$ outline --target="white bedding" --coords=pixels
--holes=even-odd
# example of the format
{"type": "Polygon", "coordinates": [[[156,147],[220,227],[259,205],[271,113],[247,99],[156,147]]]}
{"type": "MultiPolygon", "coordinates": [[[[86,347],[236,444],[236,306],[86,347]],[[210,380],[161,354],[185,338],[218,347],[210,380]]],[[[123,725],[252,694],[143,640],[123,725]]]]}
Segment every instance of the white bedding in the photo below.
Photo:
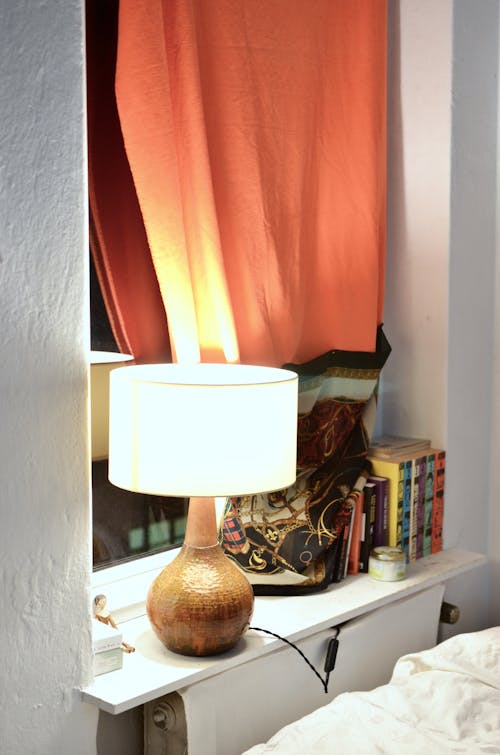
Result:
{"type": "Polygon", "coordinates": [[[450,753],[473,755],[500,753],[500,626],[474,633],[458,635],[427,651],[404,656],[396,663],[390,683],[368,692],[343,693],[327,705],[282,729],[265,744],[255,745],[243,755],[260,755],[264,753],[278,753],[283,755],[370,755],[377,753],[400,755],[406,753],[413,755],[442,755],[450,753]]]}

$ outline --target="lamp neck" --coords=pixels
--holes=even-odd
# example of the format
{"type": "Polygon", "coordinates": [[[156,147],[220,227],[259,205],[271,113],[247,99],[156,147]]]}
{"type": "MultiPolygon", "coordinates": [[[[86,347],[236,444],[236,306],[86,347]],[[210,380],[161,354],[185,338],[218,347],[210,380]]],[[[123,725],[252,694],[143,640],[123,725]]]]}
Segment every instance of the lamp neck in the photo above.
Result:
{"type": "Polygon", "coordinates": [[[217,530],[215,500],[213,497],[191,497],[189,503],[184,544],[193,547],[208,547],[217,545],[218,541],[217,536],[217,530]]]}

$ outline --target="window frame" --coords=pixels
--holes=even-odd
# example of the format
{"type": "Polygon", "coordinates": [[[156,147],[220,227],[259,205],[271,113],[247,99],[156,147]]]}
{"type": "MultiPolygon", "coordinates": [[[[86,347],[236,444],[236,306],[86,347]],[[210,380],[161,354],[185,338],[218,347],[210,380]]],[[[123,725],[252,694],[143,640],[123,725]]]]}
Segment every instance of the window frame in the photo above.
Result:
{"type": "Polygon", "coordinates": [[[134,558],[128,561],[100,569],[92,572],[91,585],[91,594],[92,602],[96,595],[102,594],[106,595],[108,608],[117,622],[127,621],[144,615],[147,592],[151,583],[155,578],[179,553],[181,546],[179,545],[164,551],[141,557],[134,558]]]}

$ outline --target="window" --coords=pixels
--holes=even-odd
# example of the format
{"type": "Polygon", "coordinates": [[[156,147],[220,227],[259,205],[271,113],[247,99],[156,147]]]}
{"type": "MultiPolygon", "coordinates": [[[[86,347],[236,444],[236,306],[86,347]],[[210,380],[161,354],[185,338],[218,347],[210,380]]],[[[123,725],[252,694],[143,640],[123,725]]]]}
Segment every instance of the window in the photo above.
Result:
{"type": "MultiPolygon", "coordinates": [[[[183,541],[187,508],[187,499],[169,498],[133,493],[116,487],[109,482],[107,459],[92,460],[93,563],[95,570],[169,549],[183,541]]],[[[91,301],[91,350],[117,353],[119,351],[110,326],[92,259],[90,263],[91,277],[90,283],[91,301]]]]}

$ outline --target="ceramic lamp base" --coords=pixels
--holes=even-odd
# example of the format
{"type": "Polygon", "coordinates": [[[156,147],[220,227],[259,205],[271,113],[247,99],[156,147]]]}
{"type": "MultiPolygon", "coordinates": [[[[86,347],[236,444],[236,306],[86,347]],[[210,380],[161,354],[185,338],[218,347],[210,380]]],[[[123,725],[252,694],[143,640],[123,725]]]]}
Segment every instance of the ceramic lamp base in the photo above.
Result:
{"type": "Polygon", "coordinates": [[[148,593],[146,605],[148,617],[157,636],[168,649],[176,653],[193,656],[215,655],[227,651],[236,644],[248,627],[252,615],[254,598],[251,586],[247,579],[224,554],[218,544],[201,547],[194,547],[185,543],[172,563],[165,568],[152,584],[148,593]]]}

